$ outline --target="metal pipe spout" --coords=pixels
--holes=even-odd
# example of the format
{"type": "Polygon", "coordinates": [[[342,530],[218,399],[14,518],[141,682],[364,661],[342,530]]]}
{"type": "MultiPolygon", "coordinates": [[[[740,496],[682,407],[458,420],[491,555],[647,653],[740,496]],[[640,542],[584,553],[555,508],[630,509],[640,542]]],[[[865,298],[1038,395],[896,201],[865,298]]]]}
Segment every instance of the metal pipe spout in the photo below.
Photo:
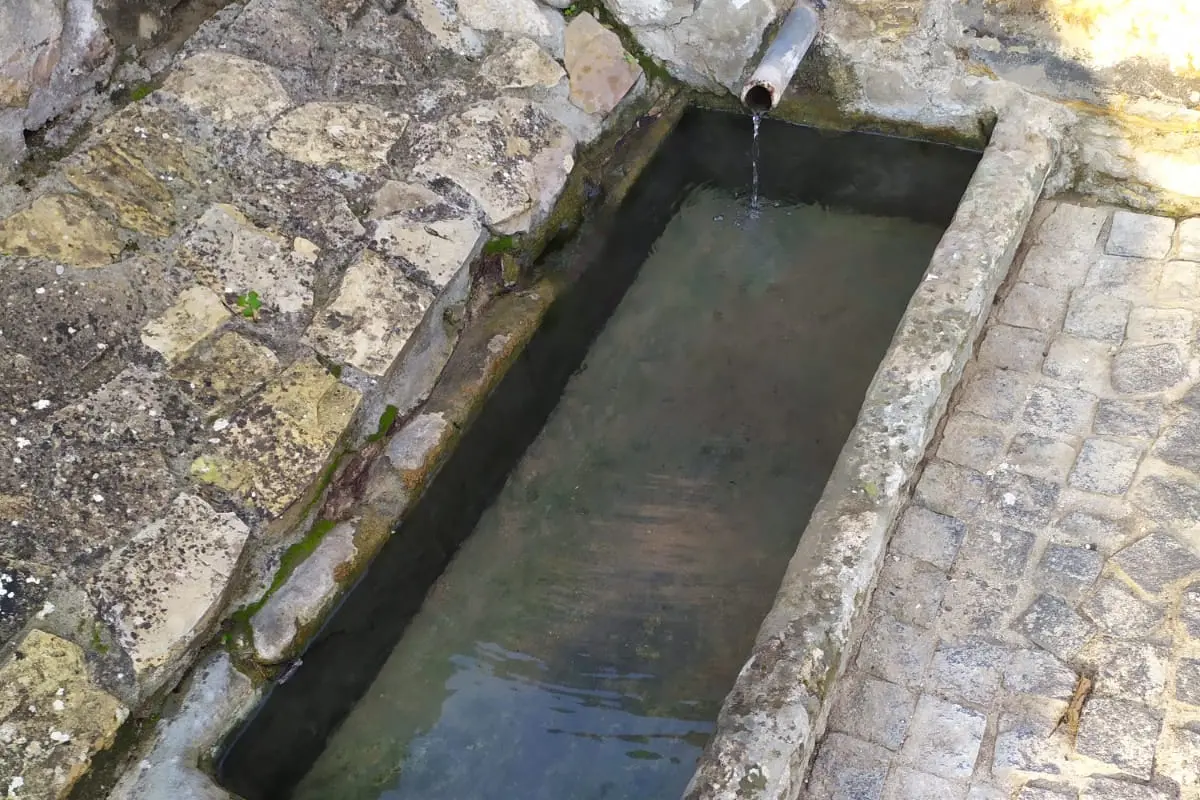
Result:
{"type": "Polygon", "coordinates": [[[820,24],[816,3],[812,0],[795,0],[794,5],[759,64],[742,89],[741,102],[754,114],[763,114],[775,108],[802,61],[816,38],[820,24]]]}

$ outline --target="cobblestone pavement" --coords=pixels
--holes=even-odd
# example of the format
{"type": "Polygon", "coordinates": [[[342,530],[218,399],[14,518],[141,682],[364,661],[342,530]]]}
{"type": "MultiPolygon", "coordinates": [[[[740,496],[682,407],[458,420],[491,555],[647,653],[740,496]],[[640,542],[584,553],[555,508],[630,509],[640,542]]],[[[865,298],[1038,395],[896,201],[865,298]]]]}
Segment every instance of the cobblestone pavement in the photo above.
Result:
{"type": "Polygon", "coordinates": [[[1069,800],[1193,800],[1200,797],[1200,398],[1196,313],[1200,311],[1200,218],[1182,222],[1105,208],[1047,201],[1038,208],[1019,258],[910,504],[894,533],[869,611],[865,638],[840,685],[805,795],[813,800],[1069,800]]]}

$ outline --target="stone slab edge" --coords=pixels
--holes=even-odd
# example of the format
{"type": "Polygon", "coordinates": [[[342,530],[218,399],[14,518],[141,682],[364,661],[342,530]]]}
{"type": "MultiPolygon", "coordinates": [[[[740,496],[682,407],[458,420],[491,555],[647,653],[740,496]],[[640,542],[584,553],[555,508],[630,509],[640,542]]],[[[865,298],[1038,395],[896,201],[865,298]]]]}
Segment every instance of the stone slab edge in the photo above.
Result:
{"type": "Polygon", "coordinates": [[[714,734],[684,795],[687,800],[785,800],[800,796],[811,757],[826,720],[834,687],[860,635],[861,622],[882,561],[889,534],[921,469],[922,460],[980,334],[997,291],[1006,276],[1035,205],[1060,154],[1061,132],[1051,126],[1026,127],[1027,116],[1014,109],[1002,115],[952,222],[938,246],[865,397],[863,407],[788,568],[773,607],[763,623],[754,648],[725,701],[714,734]]]}

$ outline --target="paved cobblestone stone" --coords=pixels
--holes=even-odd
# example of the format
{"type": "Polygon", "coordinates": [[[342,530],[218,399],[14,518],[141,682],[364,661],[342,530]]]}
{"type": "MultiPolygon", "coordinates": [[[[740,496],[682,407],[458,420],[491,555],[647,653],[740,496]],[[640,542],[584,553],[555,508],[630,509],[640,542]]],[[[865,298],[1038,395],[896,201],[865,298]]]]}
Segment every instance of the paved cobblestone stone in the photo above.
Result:
{"type": "Polygon", "coordinates": [[[1200,800],[1200,539],[1200,383],[1192,372],[1200,301],[1200,218],[1176,231],[1173,219],[1054,202],[1043,207],[1015,282],[993,312],[961,393],[885,555],[863,645],[842,686],[827,741],[821,745],[807,798],[954,798],[958,800],[1200,800]],[[1077,730],[1061,722],[1080,686],[1088,688],[1077,730]],[[839,760],[846,764],[837,784],[831,776],[839,760]]]}

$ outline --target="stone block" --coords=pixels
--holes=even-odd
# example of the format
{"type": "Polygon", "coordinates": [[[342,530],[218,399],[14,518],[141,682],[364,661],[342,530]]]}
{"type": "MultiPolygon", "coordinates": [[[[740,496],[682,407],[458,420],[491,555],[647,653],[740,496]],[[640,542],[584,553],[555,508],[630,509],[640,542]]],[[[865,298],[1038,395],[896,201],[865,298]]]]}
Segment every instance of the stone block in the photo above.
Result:
{"type": "Polygon", "coordinates": [[[1189,261],[1171,261],[1164,266],[1160,284],[1156,297],[1158,305],[1165,307],[1195,308],[1200,299],[1200,263],[1189,261]]]}
{"type": "Polygon", "coordinates": [[[1178,785],[1187,798],[1194,797],[1200,789],[1200,721],[1193,720],[1178,724],[1169,724],[1163,735],[1155,760],[1156,771],[1178,785]]]}
{"type": "Polygon", "coordinates": [[[1153,532],[1117,553],[1112,560],[1138,587],[1151,594],[1160,592],[1171,584],[1200,573],[1200,559],[1193,549],[1162,530],[1153,532]]]}
{"type": "Polygon", "coordinates": [[[859,669],[892,683],[907,687],[921,686],[927,666],[932,658],[937,639],[933,633],[902,622],[886,615],[879,615],[873,619],[860,646],[857,659],[859,669]]]}
{"type": "Polygon", "coordinates": [[[274,70],[268,65],[228,53],[204,52],[192,56],[171,70],[162,87],[162,92],[173,96],[185,106],[219,124],[237,128],[256,129],[264,128],[290,105],[290,98],[274,70]]]}
{"type": "Polygon", "coordinates": [[[894,751],[898,751],[904,740],[916,702],[916,696],[908,689],[866,676],[847,677],[845,684],[839,691],[830,714],[829,729],[847,734],[894,751]]]}
{"type": "Polygon", "coordinates": [[[1077,674],[1061,661],[1045,651],[1030,649],[1022,649],[1012,654],[1008,660],[1004,676],[1004,687],[1010,691],[1061,700],[1070,700],[1074,693],[1078,678],[1077,674]]]}
{"type": "Polygon", "coordinates": [[[1153,454],[1167,463],[1200,473],[1200,414],[1190,411],[1175,416],[1166,426],[1154,447],[1153,454]]]}
{"type": "Polygon", "coordinates": [[[408,115],[393,113],[366,103],[310,102],[285,113],[268,132],[267,141],[275,150],[296,161],[319,167],[340,167],[351,172],[372,173],[387,165],[389,152],[403,134],[408,124],[408,115]]]}
{"type": "Polygon", "coordinates": [[[1034,234],[1035,242],[1052,247],[1061,252],[1079,251],[1086,252],[1092,251],[1096,247],[1101,231],[1109,216],[1110,209],[1103,207],[1093,207],[1061,202],[1057,202],[1034,234]]]}
{"type": "Polygon", "coordinates": [[[1179,243],[1178,258],[1183,261],[1200,262],[1200,217],[1183,220],[1179,225],[1179,243]]]}
{"type": "Polygon", "coordinates": [[[1162,476],[1154,475],[1139,481],[1130,496],[1134,504],[1149,514],[1150,518],[1164,524],[1179,528],[1188,528],[1200,521],[1200,488],[1192,481],[1185,481],[1173,476],[1162,476]]]}
{"type": "Polygon", "coordinates": [[[1082,618],[1064,599],[1041,593],[1015,622],[1014,628],[1061,661],[1071,662],[1082,649],[1093,633],[1093,629],[1089,622],[1082,618]]]}
{"type": "Polygon", "coordinates": [[[1076,459],[1076,447],[1072,442],[1059,438],[1025,432],[1021,432],[1014,437],[1004,458],[1005,462],[1013,469],[1023,474],[1057,483],[1064,483],[1076,459]]]}
{"type": "Polygon", "coordinates": [[[1072,249],[1054,245],[1036,244],[1027,251],[1019,273],[1020,280],[1026,283],[1052,288],[1073,288],[1083,285],[1092,264],[1091,250],[1072,249]]]}
{"type": "Polygon", "coordinates": [[[1005,778],[1014,771],[1043,775],[1057,775],[1061,773],[1061,765],[1067,761],[1066,747],[1062,737],[1054,735],[1058,719],[1067,704],[1059,701],[1042,701],[1036,714],[1019,709],[1000,715],[997,726],[998,730],[994,748],[992,774],[999,778],[1005,778]]]}
{"type": "Polygon", "coordinates": [[[522,37],[502,45],[484,61],[481,71],[483,78],[500,89],[525,89],[537,86],[548,88],[556,86],[567,74],[562,67],[546,50],[530,39],[522,37]]]}
{"type": "Polygon", "coordinates": [[[1104,557],[1094,549],[1052,543],[1047,546],[1038,565],[1035,575],[1035,581],[1040,588],[1071,601],[1079,599],[1084,592],[1091,587],[1101,573],[1104,563],[1104,557]]]}
{"type": "Polygon", "coordinates": [[[1023,573],[1036,539],[1033,534],[1007,526],[989,523],[975,523],[970,526],[954,567],[955,577],[967,573],[983,577],[1010,581],[1019,579],[1023,573]]]}
{"type": "Polygon", "coordinates": [[[1200,583],[1188,587],[1182,594],[1180,610],[1180,620],[1188,636],[1194,639],[1200,639],[1200,583]]]}
{"type": "Polygon", "coordinates": [[[885,784],[883,795],[884,800],[962,800],[966,797],[968,789],[967,784],[949,781],[937,776],[903,767],[897,767],[891,774],[885,784]]]}
{"type": "Polygon", "coordinates": [[[1081,613],[1108,634],[1129,639],[1142,639],[1152,636],[1165,618],[1163,610],[1140,599],[1118,582],[1111,580],[1104,580],[1080,607],[1081,613]]]}
{"type": "Polygon", "coordinates": [[[918,700],[909,731],[901,752],[908,762],[921,765],[922,769],[940,777],[961,780],[969,779],[973,772],[986,725],[986,717],[981,713],[925,693],[918,700]]]}
{"type": "Polygon", "coordinates": [[[71,642],[36,629],[29,632],[0,669],[0,775],[8,797],[53,800],[67,797],[75,783],[87,772],[92,757],[112,744],[118,729],[128,716],[128,708],[90,682],[83,650],[71,642]]]}
{"type": "Polygon", "coordinates": [[[115,228],[79,196],[70,194],[47,194],[37,199],[28,207],[0,221],[0,254],[22,257],[42,258],[85,269],[109,266],[116,261],[124,246],[115,228]]]}
{"type": "Polygon", "coordinates": [[[600,23],[590,13],[584,12],[572,18],[566,29],[564,62],[570,79],[570,96],[573,103],[588,113],[608,114],[617,106],[642,75],[642,70],[635,59],[625,51],[618,36],[600,23]]]}
{"type": "Polygon", "coordinates": [[[238,566],[249,531],[246,525],[232,513],[219,514],[201,498],[185,494],[177,497],[163,516],[137,532],[126,546],[107,561],[89,589],[100,611],[117,630],[119,642],[130,658],[144,693],[157,690],[156,682],[170,675],[190,648],[210,633],[218,620],[228,588],[238,566]]]}
{"type": "Polygon", "coordinates": [[[939,615],[937,628],[943,639],[952,640],[980,636],[1002,636],[1017,593],[1017,584],[979,577],[968,574],[960,574],[952,578],[947,588],[939,615]]]}
{"type": "Polygon", "coordinates": [[[1178,793],[1171,788],[1146,785],[1117,777],[1092,776],[1083,790],[1080,800],[1177,800],[1178,793]]]}
{"type": "Polygon", "coordinates": [[[1078,793],[1075,789],[1065,786],[1056,786],[1052,787],[1044,786],[1024,786],[1017,796],[1017,800],[1078,800],[1078,793]]]}
{"type": "Polygon", "coordinates": [[[807,790],[814,796],[832,800],[880,800],[890,765],[891,754],[887,749],[841,734],[833,733],[824,737],[817,750],[807,790]]]}
{"type": "Polygon", "coordinates": [[[428,290],[413,281],[372,251],[366,250],[347,268],[333,301],[316,316],[304,338],[319,352],[327,357],[353,366],[372,376],[385,376],[435,299],[428,290]]]}
{"type": "Polygon", "coordinates": [[[1055,523],[1051,536],[1052,540],[1061,543],[1073,544],[1096,549],[1103,554],[1110,554],[1126,545],[1134,534],[1128,519],[1114,518],[1087,511],[1069,510],[1055,523]]]}
{"type": "Polygon", "coordinates": [[[1067,294],[1059,289],[1020,282],[1013,285],[1004,301],[997,318],[1000,322],[1005,324],[1047,332],[1053,332],[1061,327],[1066,311],[1068,299],[1067,294]]]}
{"type": "Polygon", "coordinates": [[[1094,292],[1129,301],[1137,305],[1147,305],[1153,303],[1158,294],[1161,280],[1164,270],[1164,262],[1115,257],[1099,257],[1094,260],[1085,283],[1086,288],[1094,292]]]}
{"type": "Polygon", "coordinates": [[[1006,435],[994,422],[968,413],[959,413],[952,416],[945,425],[937,455],[943,459],[979,471],[986,471],[994,467],[1006,443],[1006,435]]]}
{"type": "Polygon", "coordinates": [[[1055,483],[1020,473],[1007,470],[996,474],[989,485],[986,500],[986,508],[991,518],[1000,522],[1027,530],[1037,530],[1050,523],[1060,492],[1060,487],[1055,483]]]}
{"type": "Polygon", "coordinates": [[[1084,442],[1069,479],[1069,485],[1081,490],[1111,495],[1122,495],[1130,488],[1142,454],[1141,448],[1105,439],[1091,438],[1084,442]]]}
{"type": "Polygon", "coordinates": [[[1118,209],[1114,214],[1112,224],[1105,249],[1106,253],[1117,256],[1152,259],[1160,259],[1166,257],[1171,248],[1175,229],[1175,220],[1168,218],[1148,215],[1118,209]]]}
{"type": "Polygon", "coordinates": [[[531,39],[547,49],[556,57],[562,57],[565,22],[560,14],[532,0],[511,0],[502,4],[491,0],[462,0],[458,4],[458,11],[463,23],[478,31],[491,31],[514,37],[525,37],[531,39]]]}
{"type": "Polygon", "coordinates": [[[180,382],[185,392],[211,417],[228,412],[243,398],[259,389],[263,383],[273,377],[278,371],[279,361],[270,349],[235,332],[227,332],[216,339],[210,347],[200,349],[171,369],[170,376],[180,382]]]}
{"type": "Polygon", "coordinates": [[[1079,389],[1042,385],[1034,388],[1030,394],[1023,415],[1025,422],[1051,432],[1076,436],[1085,434],[1090,428],[1097,400],[1095,395],[1079,389]]]}
{"type": "Polygon", "coordinates": [[[183,359],[198,344],[217,330],[232,315],[220,296],[204,286],[196,286],[184,290],[174,305],[169,308],[159,317],[146,324],[141,335],[141,341],[147,347],[161,354],[171,365],[183,359]]]}
{"type": "Polygon", "coordinates": [[[1049,335],[1041,331],[999,324],[989,326],[979,350],[977,360],[980,365],[1021,372],[1035,372],[1039,370],[1048,344],[1049,335]]]}
{"type": "Polygon", "coordinates": [[[950,701],[979,706],[989,706],[994,698],[999,687],[1011,653],[1004,648],[982,641],[968,641],[955,644],[942,643],[935,653],[928,672],[925,690],[950,701]]]}
{"type": "Polygon", "coordinates": [[[979,371],[969,379],[954,413],[965,412],[1001,422],[1006,422],[1011,420],[1027,399],[1029,388],[1029,378],[1004,370],[996,370],[989,369],[979,371]]]}
{"type": "Polygon", "coordinates": [[[947,571],[953,563],[966,532],[966,525],[958,519],[939,514],[917,505],[910,505],[904,512],[891,543],[891,550],[929,563],[947,571]]]}
{"type": "Polygon", "coordinates": [[[443,289],[452,282],[462,269],[467,269],[483,247],[487,237],[486,231],[472,212],[431,221],[402,215],[380,220],[375,229],[374,236],[379,250],[388,255],[403,259],[438,289],[443,289]]]}
{"type": "Polygon", "coordinates": [[[1177,666],[1176,673],[1176,700],[1195,706],[1200,706],[1200,659],[1181,659],[1177,666]]]}
{"type": "Polygon", "coordinates": [[[1161,713],[1141,704],[1116,698],[1095,697],[1085,707],[1076,741],[1076,750],[1080,753],[1142,780],[1149,780],[1153,771],[1156,744],[1162,724],[1161,713]]]}
{"type": "Polygon", "coordinates": [[[1186,343],[1192,341],[1195,328],[1195,314],[1191,311],[1182,309],[1139,307],[1131,311],[1126,331],[1128,337],[1131,342],[1146,344],[1170,342],[1186,343]]]}
{"type": "Polygon", "coordinates": [[[1164,406],[1160,400],[1124,400],[1102,399],[1098,402],[1092,431],[1098,435],[1147,438],[1156,437],[1163,423],[1164,415],[1164,406]]]}
{"type": "Polygon", "coordinates": [[[1109,375],[1113,344],[1064,334],[1056,337],[1048,349],[1042,368],[1042,373],[1075,388],[1102,393],[1109,391],[1109,375]]]}
{"type": "Polygon", "coordinates": [[[940,569],[932,565],[907,556],[889,555],[884,562],[872,600],[875,608],[904,622],[922,627],[928,627],[933,624],[942,600],[947,580],[946,574],[940,569]]]}
{"type": "Polygon", "coordinates": [[[1126,327],[1132,306],[1129,301],[1103,294],[1076,291],[1071,296],[1063,328],[1066,333],[1084,338],[1119,344],[1125,339],[1126,327]]]}
{"type": "Polygon", "coordinates": [[[1128,347],[1119,351],[1113,358],[1111,368],[1111,383],[1116,391],[1128,394],[1145,394],[1173,388],[1187,377],[1187,370],[1179,348],[1176,344],[1158,344],[1153,345],[1128,347]]]}
{"type": "Polygon", "coordinates": [[[917,503],[939,514],[955,518],[970,518],[975,515],[985,500],[989,485],[988,479],[979,472],[938,459],[934,459],[928,463],[917,485],[915,496],[917,503]]]}
{"type": "Polygon", "coordinates": [[[1088,665],[1095,677],[1093,697],[1112,697],[1129,700],[1135,700],[1156,707],[1163,698],[1167,675],[1169,650],[1161,645],[1132,641],[1106,636],[1097,636],[1090,642],[1081,655],[1081,660],[1088,665]]]}

